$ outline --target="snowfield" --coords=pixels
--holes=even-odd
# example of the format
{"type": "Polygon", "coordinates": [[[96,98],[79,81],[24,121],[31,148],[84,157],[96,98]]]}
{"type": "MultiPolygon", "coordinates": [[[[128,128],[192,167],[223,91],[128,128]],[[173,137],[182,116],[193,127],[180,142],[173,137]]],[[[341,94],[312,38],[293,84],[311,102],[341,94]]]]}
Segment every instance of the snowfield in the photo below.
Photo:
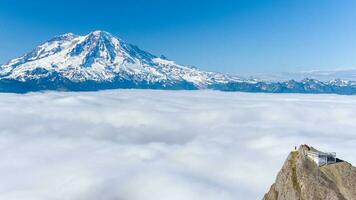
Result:
{"type": "Polygon", "coordinates": [[[307,143],[325,151],[335,151],[340,158],[356,164],[356,96],[283,94],[266,94],[232,93],[204,90],[200,91],[121,90],[120,90],[110,90],[98,92],[54,92],[19,94],[0,94],[0,199],[33,200],[168,200],[233,200],[240,199],[253,200],[260,199],[268,190],[287,155],[296,145],[307,143]]]}
{"type": "Polygon", "coordinates": [[[215,72],[206,71],[190,66],[179,64],[163,56],[158,57],[118,38],[107,32],[98,30],[82,36],[69,33],[55,37],[43,43],[24,55],[11,60],[6,64],[0,66],[0,92],[22,93],[38,91],[94,91],[106,89],[156,89],[179,90],[194,90],[207,89],[223,91],[257,92],[270,93],[303,93],[356,95],[356,81],[349,76],[345,76],[346,72],[340,71],[336,73],[326,72],[327,76],[323,77],[324,72],[281,74],[272,75],[269,80],[268,75],[261,79],[243,77],[215,72]]]}

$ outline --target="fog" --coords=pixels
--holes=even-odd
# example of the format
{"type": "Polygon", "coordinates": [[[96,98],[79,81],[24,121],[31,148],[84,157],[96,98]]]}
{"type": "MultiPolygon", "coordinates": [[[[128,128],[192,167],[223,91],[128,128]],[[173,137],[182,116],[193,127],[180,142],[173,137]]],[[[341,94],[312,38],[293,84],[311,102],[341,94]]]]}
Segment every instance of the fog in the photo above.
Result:
{"type": "Polygon", "coordinates": [[[295,146],[306,143],[324,151],[335,151],[340,158],[356,164],[356,96],[284,94],[257,94],[210,91],[109,90],[100,92],[54,92],[19,94],[0,94],[0,199],[36,200],[200,200],[261,199],[269,189],[288,154],[295,146]]]}

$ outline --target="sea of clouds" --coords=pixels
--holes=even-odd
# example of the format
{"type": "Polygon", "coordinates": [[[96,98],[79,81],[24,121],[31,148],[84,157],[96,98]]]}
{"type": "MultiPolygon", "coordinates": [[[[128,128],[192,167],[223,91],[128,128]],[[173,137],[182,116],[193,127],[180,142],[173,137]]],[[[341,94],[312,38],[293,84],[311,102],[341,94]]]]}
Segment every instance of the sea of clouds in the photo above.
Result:
{"type": "Polygon", "coordinates": [[[21,94],[0,94],[0,199],[33,200],[206,200],[228,200],[237,199],[252,200],[261,199],[273,182],[287,155],[297,145],[306,143],[326,151],[336,151],[339,157],[356,165],[356,96],[283,94],[265,94],[231,93],[212,91],[111,90],[99,92],[54,92],[21,94]]]}

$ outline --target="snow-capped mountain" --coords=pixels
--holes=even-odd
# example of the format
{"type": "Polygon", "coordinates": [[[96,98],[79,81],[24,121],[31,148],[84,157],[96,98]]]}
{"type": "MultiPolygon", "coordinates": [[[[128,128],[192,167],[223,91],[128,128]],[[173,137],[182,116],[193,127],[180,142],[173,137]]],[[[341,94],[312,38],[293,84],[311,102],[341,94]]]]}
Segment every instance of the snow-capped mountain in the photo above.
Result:
{"type": "Polygon", "coordinates": [[[325,82],[338,79],[346,81],[356,81],[356,69],[348,68],[350,69],[341,69],[319,70],[302,71],[298,72],[287,72],[264,74],[255,74],[253,77],[257,78],[261,80],[276,81],[282,81],[291,80],[291,79],[300,81],[306,78],[319,80],[325,82]]]}
{"type": "Polygon", "coordinates": [[[29,53],[9,61],[8,63],[0,66],[0,92],[24,92],[45,90],[86,91],[104,89],[127,88],[172,89],[211,89],[229,91],[264,92],[275,93],[323,93],[356,94],[356,85],[354,81],[337,79],[324,82],[313,79],[305,79],[298,81],[291,80],[287,81],[266,81],[255,79],[245,79],[240,77],[220,73],[203,71],[193,67],[181,65],[162,56],[158,57],[120,39],[105,31],[94,31],[85,36],[81,36],[69,33],[55,37],[42,44],[29,53]]]}
{"type": "MultiPolygon", "coordinates": [[[[95,31],[85,36],[78,36],[70,33],[55,37],[39,46],[29,53],[21,57],[12,60],[0,68],[0,78],[3,80],[12,80],[20,82],[32,82],[50,78],[52,80],[57,82],[61,80],[67,82],[82,84],[89,82],[94,82],[106,85],[112,83],[118,87],[128,85],[127,87],[146,87],[191,89],[196,88],[205,88],[209,85],[217,82],[222,83],[232,81],[238,81],[239,78],[218,73],[208,72],[202,71],[195,68],[176,64],[174,61],[169,60],[164,57],[158,57],[140,49],[136,46],[127,43],[105,31],[95,31]]],[[[61,86],[64,90],[66,85],[61,85],[61,86]]]]}
{"type": "Polygon", "coordinates": [[[320,80],[323,81],[328,81],[336,79],[341,79],[347,81],[356,81],[356,70],[354,69],[335,69],[331,70],[319,70],[305,71],[297,73],[289,73],[290,75],[290,77],[297,77],[295,78],[302,77],[307,77],[320,80]]]}

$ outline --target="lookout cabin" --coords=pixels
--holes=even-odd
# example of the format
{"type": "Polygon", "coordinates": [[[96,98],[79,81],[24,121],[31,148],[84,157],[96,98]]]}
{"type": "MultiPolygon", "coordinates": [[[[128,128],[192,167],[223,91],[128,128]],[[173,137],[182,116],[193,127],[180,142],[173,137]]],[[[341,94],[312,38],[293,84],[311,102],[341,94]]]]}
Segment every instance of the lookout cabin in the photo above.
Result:
{"type": "Polygon", "coordinates": [[[318,166],[322,166],[324,165],[336,163],[336,153],[334,152],[322,152],[317,150],[313,148],[308,147],[308,150],[306,151],[306,155],[314,161],[318,166]]]}

